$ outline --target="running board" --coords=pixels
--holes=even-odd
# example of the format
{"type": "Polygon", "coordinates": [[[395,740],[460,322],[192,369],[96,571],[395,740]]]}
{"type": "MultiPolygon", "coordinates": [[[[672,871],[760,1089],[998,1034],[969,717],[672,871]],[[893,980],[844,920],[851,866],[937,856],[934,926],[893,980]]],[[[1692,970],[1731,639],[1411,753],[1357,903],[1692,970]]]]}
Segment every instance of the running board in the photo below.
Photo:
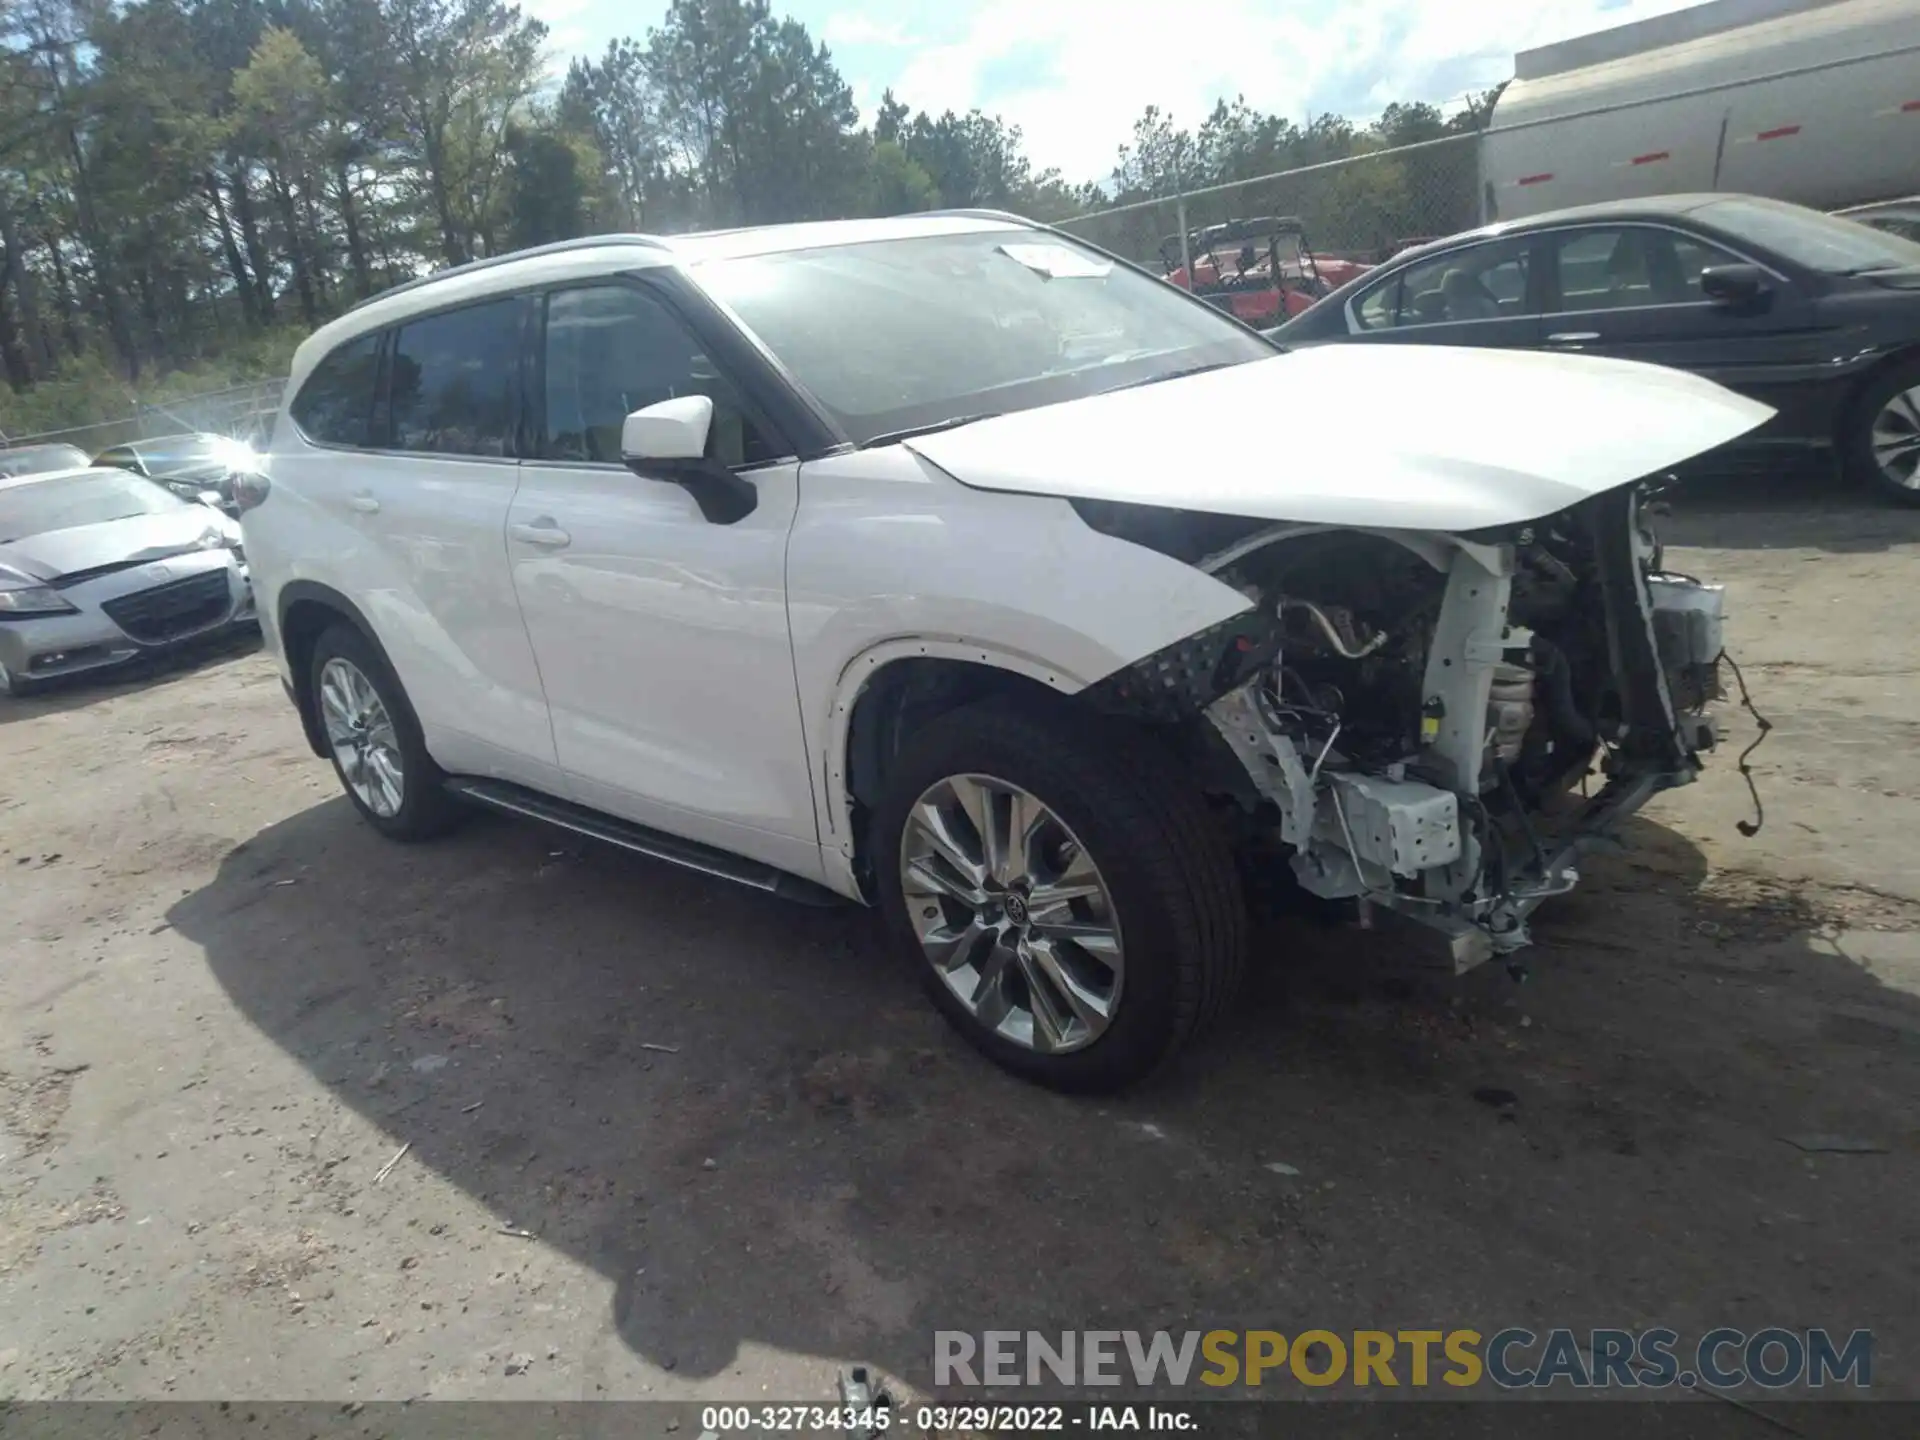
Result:
{"type": "Polygon", "coordinates": [[[800,903],[825,908],[850,904],[845,898],[811,881],[681,837],[676,837],[508,782],[479,777],[450,777],[444,787],[454,795],[504,813],[534,819],[586,837],[800,903]]]}

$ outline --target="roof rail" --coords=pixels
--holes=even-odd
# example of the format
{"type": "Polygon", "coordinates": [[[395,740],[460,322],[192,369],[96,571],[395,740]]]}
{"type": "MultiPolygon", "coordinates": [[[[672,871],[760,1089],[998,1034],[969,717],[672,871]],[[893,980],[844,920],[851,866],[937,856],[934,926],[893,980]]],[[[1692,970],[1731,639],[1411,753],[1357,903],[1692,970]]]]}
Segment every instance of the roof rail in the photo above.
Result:
{"type": "Polygon", "coordinates": [[[511,262],[547,255],[620,244],[636,244],[662,249],[668,248],[666,241],[657,236],[633,233],[612,233],[571,238],[488,257],[439,270],[402,283],[362,299],[349,308],[349,313],[381,300],[448,279],[479,272],[511,262]]]}
{"type": "Polygon", "coordinates": [[[941,209],[923,213],[933,216],[985,219],[1014,222],[1024,226],[1034,227],[1040,224],[1029,217],[1002,210],[980,207],[960,207],[941,209]]]}

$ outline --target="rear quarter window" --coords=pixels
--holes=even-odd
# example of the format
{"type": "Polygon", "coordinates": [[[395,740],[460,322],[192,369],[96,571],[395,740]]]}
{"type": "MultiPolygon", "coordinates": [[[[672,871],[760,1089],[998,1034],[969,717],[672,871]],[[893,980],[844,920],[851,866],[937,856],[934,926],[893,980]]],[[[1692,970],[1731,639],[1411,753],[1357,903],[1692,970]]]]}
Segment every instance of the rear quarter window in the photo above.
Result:
{"type": "Polygon", "coordinates": [[[312,371],[292,402],[289,413],[304,435],[314,443],[361,448],[370,444],[380,337],[374,333],[352,340],[328,354],[312,371]]]}

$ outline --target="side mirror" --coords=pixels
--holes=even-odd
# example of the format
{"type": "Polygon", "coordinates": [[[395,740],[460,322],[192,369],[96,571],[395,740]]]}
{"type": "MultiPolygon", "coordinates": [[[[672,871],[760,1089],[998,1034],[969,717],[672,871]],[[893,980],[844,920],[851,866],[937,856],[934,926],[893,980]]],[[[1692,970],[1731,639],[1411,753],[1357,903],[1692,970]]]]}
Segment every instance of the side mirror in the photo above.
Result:
{"type": "Polygon", "coordinates": [[[698,460],[705,455],[712,424],[714,409],[711,398],[702,394],[667,400],[629,414],[625,419],[622,430],[622,455],[631,468],[648,461],[679,462],[698,460]]]}
{"type": "Polygon", "coordinates": [[[757,506],[757,490],[708,453],[714,415],[713,400],[704,394],[670,399],[628,414],[622,425],[622,458],[628,469],[642,477],[678,484],[689,492],[710,524],[732,524],[750,514],[757,506]]]}
{"type": "Polygon", "coordinates": [[[1701,272],[1700,283],[1703,295],[1713,303],[1732,308],[1742,308],[1757,305],[1770,295],[1772,287],[1770,277],[1757,265],[1742,262],[1709,267],[1701,272]]]}

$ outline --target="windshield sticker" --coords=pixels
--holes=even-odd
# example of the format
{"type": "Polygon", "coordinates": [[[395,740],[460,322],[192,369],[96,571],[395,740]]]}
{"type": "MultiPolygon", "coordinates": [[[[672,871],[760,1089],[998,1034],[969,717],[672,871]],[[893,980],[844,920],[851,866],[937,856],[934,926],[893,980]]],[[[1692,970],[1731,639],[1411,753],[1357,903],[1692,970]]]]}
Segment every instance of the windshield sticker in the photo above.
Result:
{"type": "Polygon", "coordinates": [[[1111,272],[1112,265],[1063,245],[1039,243],[1010,243],[996,247],[1005,255],[1045,278],[1103,278],[1111,272]]]}

